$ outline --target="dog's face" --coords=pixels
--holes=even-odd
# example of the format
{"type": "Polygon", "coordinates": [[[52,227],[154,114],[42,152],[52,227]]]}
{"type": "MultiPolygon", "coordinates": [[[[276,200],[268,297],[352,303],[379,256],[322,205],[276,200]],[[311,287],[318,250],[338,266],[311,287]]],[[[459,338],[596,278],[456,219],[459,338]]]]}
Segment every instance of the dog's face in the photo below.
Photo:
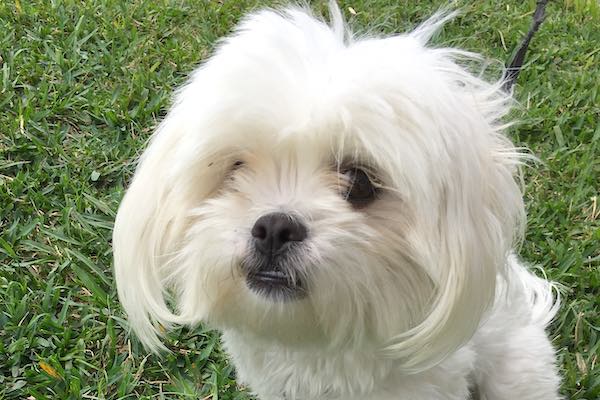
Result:
{"type": "Polygon", "coordinates": [[[221,329],[233,330],[294,346],[320,343],[329,346],[368,344],[406,360],[407,367],[416,367],[444,356],[473,333],[493,296],[495,284],[523,213],[520,192],[512,176],[518,154],[500,132],[498,120],[506,111],[508,99],[497,84],[488,84],[466,72],[456,61],[467,54],[449,49],[429,49],[424,46],[440,21],[431,22],[411,34],[382,39],[349,41],[339,17],[331,28],[298,10],[283,15],[265,11],[248,18],[178,94],[176,103],[153,138],[120,209],[114,231],[115,264],[120,297],[136,330],[147,345],[158,346],[153,324],[208,322],[221,329]],[[162,293],[167,289],[175,296],[176,312],[169,310],[162,293]]]}
{"type": "Polygon", "coordinates": [[[187,293],[179,298],[183,313],[192,316],[205,309],[203,317],[224,328],[244,328],[264,336],[290,341],[328,337],[343,341],[369,334],[383,337],[387,323],[405,329],[423,317],[423,309],[433,294],[434,280],[414,249],[416,216],[419,212],[409,200],[408,179],[378,162],[351,133],[344,135],[331,134],[344,128],[332,125],[324,129],[316,126],[280,137],[275,128],[264,127],[253,132],[254,141],[241,141],[233,148],[227,147],[209,163],[218,177],[210,194],[191,209],[183,246],[179,255],[182,264],[176,271],[182,278],[177,285],[187,293]],[[379,322],[372,319],[379,313],[388,313],[388,317],[379,322]]]}

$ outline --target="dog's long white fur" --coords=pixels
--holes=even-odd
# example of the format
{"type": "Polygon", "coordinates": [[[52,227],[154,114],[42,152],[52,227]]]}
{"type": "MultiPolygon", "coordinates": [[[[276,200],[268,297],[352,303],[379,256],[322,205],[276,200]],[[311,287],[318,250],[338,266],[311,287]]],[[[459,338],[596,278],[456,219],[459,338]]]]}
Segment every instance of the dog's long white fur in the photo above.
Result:
{"type": "Polygon", "coordinates": [[[431,37],[451,15],[439,13],[411,33],[382,38],[355,38],[346,26],[336,5],[331,5],[332,27],[303,10],[261,11],[248,16],[178,92],[171,110],[154,134],[119,209],[114,232],[115,271],[119,295],[135,333],[152,350],[164,348],[157,333],[173,324],[198,324],[201,320],[221,330],[241,378],[263,399],[467,399],[474,385],[484,399],[558,399],[553,350],[543,331],[558,307],[549,283],[530,274],[511,253],[526,221],[522,196],[513,176],[523,157],[503,133],[512,101],[499,80],[489,83],[465,67],[480,57],[458,49],[426,47],[431,37]],[[295,302],[276,303],[248,290],[238,264],[247,250],[251,227],[259,216],[279,209],[296,214],[309,227],[310,235],[298,267],[311,280],[309,297],[295,302]],[[366,209],[354,210],[339,194],[339,165],[350,161],[375,171],[384,193],[366,209]],[[234,171],[230,167],[240,159],[244,167],[234,171]]]}

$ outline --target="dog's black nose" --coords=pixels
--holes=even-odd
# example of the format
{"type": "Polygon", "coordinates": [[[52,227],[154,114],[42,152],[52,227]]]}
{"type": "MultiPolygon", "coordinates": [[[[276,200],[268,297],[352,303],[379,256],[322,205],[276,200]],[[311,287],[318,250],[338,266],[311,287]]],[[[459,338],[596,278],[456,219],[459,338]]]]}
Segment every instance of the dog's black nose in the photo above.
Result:
{"type": "Polygon", "coordinates": [[[282,213],[272,213],[260,217],[255,223],[251,231],[251,233],[255,240],[256,248],[262,253],[266,255],[274,255],[285,249],[286,245],[292,242],[299,242],[304,240],[307,236],[307,228],[294,217],[288,214],[282,213]]]}

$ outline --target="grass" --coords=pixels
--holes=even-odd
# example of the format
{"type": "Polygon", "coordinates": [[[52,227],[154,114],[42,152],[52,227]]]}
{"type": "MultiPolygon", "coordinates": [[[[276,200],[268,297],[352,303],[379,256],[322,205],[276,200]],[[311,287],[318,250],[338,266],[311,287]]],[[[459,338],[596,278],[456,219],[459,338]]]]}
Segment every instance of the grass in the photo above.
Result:
{"type": "MultiPolygon", "coordinates": [[[[232,366],[226,359],[214,331],[181,329],[170,334],[167,342],[174,352],[161,358],[146,355],[135,338],[127,336],[125,317],[118,303],[112,275],[110,237],[115,211],[132,171],[132,164],[167,107],[171,93],[210,51],[217,38],[227,33],[245,11],[267,3],[256,1],[134,1],[100,0],[93,2],[11,0],[0,5],[0,399],[62,399],[181,398],[246,399],[251,396],[235,384],[232,366]]],[[[599,4],[594,1],[551,1],[547,19],[532,44],[526,66],[515,89],[522,106],[514,115],[524,122],[510,133],[516,142],[530,148],[543,162],[525,170],[529,228],[521,254],[565,287],[562,311],[550,329],[564,379],[562,390],[568,399],[600,399],[600,199],[598,195],[600,164],[599,4]]],[[[528,27],[535,2],[459,2],[465,13],[446,27],[436,41],[460,46],[505,61],[528,27]]],[[[399,2],[394,0],[340,1],[346,14],[355,26],[391,32],[409,29],[446,2],[399,2]]],[[[325,9],[323,2],[314,2],[317,8],[325,9]]]]}

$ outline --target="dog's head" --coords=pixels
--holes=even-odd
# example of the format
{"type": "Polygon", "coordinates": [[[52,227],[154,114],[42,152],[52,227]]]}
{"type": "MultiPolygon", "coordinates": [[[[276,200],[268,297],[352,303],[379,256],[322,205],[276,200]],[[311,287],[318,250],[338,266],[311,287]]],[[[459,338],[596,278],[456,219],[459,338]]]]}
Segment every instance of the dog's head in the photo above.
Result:
{"type": "Polygon", "coordinates": [[[408,35],[353,40],[335,8],[331,27],[300,10],[266,11],[249,16],[177,94],[175,104],[154,135],[119,210],[114,233],[115,269],[120,298],[139,337],[151,348],[161,346],[156,334],[157,324],[207,322],[220,329],[238,330],[295,347],[317,342],[331,347],[370,343],[392,357],[402,358],[407,368],[419,368],[440,360],[472,335],[493,298],[497,277],[523,220],[523,203],[513,174],[520,155],[502,134],[500,122],[510,103],[499,82],[487,83],[460,66],[475,56],[455,49],[424,47],[444,19],[438,15],[408,35]],[[171,296],[175,309],[167,306],[166,296],[171,296]]]}

